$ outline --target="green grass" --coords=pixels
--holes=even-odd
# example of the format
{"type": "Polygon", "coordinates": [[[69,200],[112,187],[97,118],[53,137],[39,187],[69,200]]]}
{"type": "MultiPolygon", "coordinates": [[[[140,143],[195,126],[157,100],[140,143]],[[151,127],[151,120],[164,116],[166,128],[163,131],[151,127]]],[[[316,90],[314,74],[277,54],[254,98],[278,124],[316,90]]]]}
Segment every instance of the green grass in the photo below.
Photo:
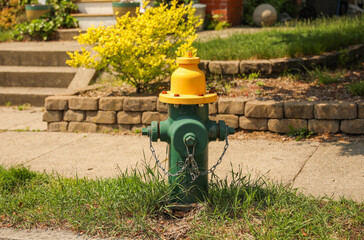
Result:
{"type": "Polygon", "coordinates": [[[204,203],[187,215],[171,211],[168,207],[172,187],[167,185],[163,177],[153,169],[146,167],[144,172],[133,170],[122,173],[117,178],[97,179],[65,178],[60,176],[32,172],[24,168],[5,169],[0,166],[0,226],[9,226],[25,228],[39,227],[46,228],[61,228],[101,236],[113,236],[143,239],[174,239],[178,237],[182,239],[344,239],[363,239],[364,204],[344,199],[337,201],[325,198],[306,197],[290,187],[279,184],[272,184],[262,178],[253,181],[247,176],[242,175],[241,171],[231,173],[229,180],[213,177],[210,182],[209,191],[204,203]]]}
{"type": "Polygon", "coordinates": [[[360,81],[360,82],[353,83],[349,85],[348,86],[347,88],[350,93],[355,96],[364,96],[364,81],[360,81]]]}
{"type": "Polygon", "coordinates": [[[330,71],[326,69],[315,68],[314,70],[307,70],[308,75],[311,80],[317,82],[317,84],[322,84],[326,85],[340,82],[341,81],[344,79],[344,72],[345,71],[341,70],[330,71]]]}
{"type": "Polygon", "coordinates": [[[0,42],[4,42],[12,39],[12,31],[10,30],[0,30],[0,42]]]}
{"type": "Polygon", "coordinates": [[[344,17],[328,19],[326,18],[310,22],[302,22],[296,23],[294,27],[274,29],[253,34],[237,34],[228,38],[220,39],[215,39],[205,42],[195,42],[194,45],[198,50],[197,55],[203,59],[214,60],[233,60],[256,59],[267,59],[283,57],[296,57],[319,54],[325,52],[336,50],[340,50],[354,44],[364,43],[364,32],[358,29],[364,29],[364,15],[355,17],[344,17]]]}

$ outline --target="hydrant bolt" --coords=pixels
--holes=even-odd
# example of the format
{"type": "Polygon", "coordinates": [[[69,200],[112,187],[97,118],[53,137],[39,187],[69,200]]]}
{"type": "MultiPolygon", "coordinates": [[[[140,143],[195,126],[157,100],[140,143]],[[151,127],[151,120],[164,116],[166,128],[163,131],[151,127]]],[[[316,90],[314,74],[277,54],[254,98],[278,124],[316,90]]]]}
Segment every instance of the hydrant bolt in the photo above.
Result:
{"type": "Polygon", "coordinates": [[[195,145],[196,143],[196,139],[194,135],[195,134],[188,133],[190,134],[186,134],[185,138],[184,138],[185,140],[184,141],[188,147],[191,147],[195,145]]]}

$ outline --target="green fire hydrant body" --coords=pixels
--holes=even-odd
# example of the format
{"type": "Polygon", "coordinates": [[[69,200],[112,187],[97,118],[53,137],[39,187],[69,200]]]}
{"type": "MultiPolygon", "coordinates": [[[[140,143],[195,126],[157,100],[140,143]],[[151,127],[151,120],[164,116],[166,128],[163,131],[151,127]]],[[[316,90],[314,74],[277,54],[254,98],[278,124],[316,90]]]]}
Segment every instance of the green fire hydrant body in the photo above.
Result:
{"type": "MultiPolygon", "coordinates": [[[[206,94],[205,92],[196,94],[185,94],[193,91],[194,85],[187,86],[180,82],[187,79],[180,79],[186,76],[182,73],[183,77],[172,75],[171,89],[178,81],[179,87],[174,89],[174,92],[161,92],[159,101],[168,102],[168,119],[159,123],[156,121],[152,122],[150,127],[143,129],[142,133],[149,136],[152,152],[160,166],[160,163],[156,155],[152,146],[152,141],[156,142],[159,138],[162,142],[167,142],[169,146],[168,158],[169,168],[168,172],[170,184],[175,184],[173,191],[173,201],[185,204],[203,201],[203,195],[208,191],[208,173],[210,172],[208,168],[208,143],[217,139],[221,141],[227,140],[228,134],[234,134],[234,129],[226,126],[224,121],[215,122],[209,119],[209,102],[216,101],[216,94],[206,94]]],[[[194,84],[201,85],[202,83],[205,90],[205,78],[202,72],[198,68],[196,62],[199,63],[199,58],[190,58],[177,58],[177,62],[185,73],[189,81],[192,74],[194,84]]],[[[226,143],[222,156],[218,160],[219,164],[228,146],[226,143]]]]}

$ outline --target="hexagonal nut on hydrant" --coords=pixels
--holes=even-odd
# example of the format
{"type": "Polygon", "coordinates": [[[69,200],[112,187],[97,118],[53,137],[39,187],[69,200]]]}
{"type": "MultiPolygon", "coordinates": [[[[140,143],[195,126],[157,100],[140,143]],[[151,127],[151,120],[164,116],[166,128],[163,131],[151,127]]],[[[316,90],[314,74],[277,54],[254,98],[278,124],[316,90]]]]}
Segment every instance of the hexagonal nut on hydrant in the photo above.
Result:
{"type": "Polygon", "coordinates": [[[190,133],[189,133],[184,137],[184,141],[187,146],[190,147],[194,146],[196,143],[196,138],[194,134],[190,133]]]}

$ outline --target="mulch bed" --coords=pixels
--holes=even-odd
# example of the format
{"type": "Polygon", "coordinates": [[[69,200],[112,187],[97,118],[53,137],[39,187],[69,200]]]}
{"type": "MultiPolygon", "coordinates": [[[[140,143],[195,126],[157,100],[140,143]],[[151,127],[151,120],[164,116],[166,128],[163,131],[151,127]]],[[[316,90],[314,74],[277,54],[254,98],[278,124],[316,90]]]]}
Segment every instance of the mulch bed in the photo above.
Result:
{"type": "MultiPolygon", "coordinates": [[[[302,74],[293,74],[285,76],[281,76],[276,78],[237,78],[233,80],[229,79],[207,80],[208,89],[216,91],[220,97],[237,97],[249,100],[255,99],[260,100],[293,101],[357,101],[364,100],[364,97],[356,96],[351,95],[347,89],[348,85],[355,82],[359,82],[364,80],[364,63],[362,62],[349,69],[341,70],[336,70],[336,73],[328,71],[328,75],[338,78],[338,82],[327,84],[319,84],[317,77],[313,74],[306,73],[302,74]]],[[[151,93],[140,94],[136,94],[134,88],[126,84],[118,87],[105,86],[81,93],[80,96],[96,97],[117,96],[157,96],[163,90],[168,90],[169,86],[165,84],[161,86],[151,93]]]]}

